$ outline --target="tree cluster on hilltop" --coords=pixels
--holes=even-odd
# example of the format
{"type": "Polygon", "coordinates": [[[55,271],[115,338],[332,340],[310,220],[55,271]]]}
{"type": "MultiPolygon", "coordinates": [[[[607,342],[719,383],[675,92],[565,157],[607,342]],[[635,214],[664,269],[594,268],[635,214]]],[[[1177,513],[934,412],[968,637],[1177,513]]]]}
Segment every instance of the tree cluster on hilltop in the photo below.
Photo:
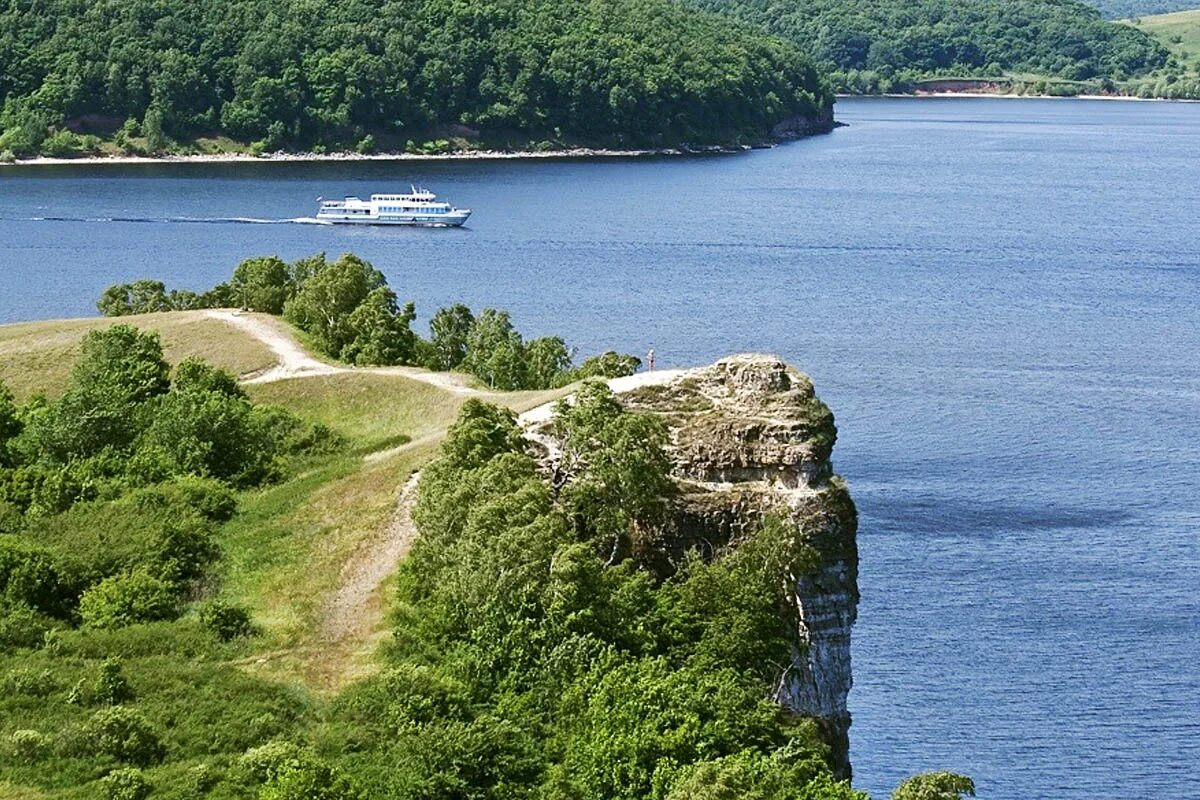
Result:
{"type": "Polygon", "coordinates": [[[514,328],[508,312],[487,307],[477,316],[462,303],[438,310],[430,320],[430,339],[423,339],[410,328],[417,314],[412,301],[401,306],[382,273],[367,262],[349,253],[330,263],[322,253],[289,264],[276,257],[251,258],[239,264],[230,280],[202,293],[166,289],[162,282],[148,279],[108,287],[96,304],[106,317],[203,308],[235,307],[282,316],[307,334],[317,349],[333,358],[356,365],[414,365],[436,370],[460,370],[474,375],[491,389],[504,390],[553,388],[588,377],[617,377],[634,373],[642,364],[635,356],[609,352],[589,358],[576,368],[573,350],[558,335],[527,340],[514,328]]]}
{"type": "Polygon", "coordinates": [[[1106,79],[1119,81],[1145,74],[1165,64],[1169,53],[1150,36],[1129,27],[1104,21],[1095,9],[1077,0],[862,0],[850,4],[833,0],[689,0],[693,5],[752,22],[797,44],[831,72],[831,80],[840,91],[880,92],[905,90],[914,80],[931,75],[999,76],[1005,72],[1027,72],[1073,80],[1106,79]]]}
{"type": "Polygon", "coordinates": [[[98,146],[78,132],[99,131],[128,151],[158,152],[200,136],[224,136],[265,149],[400,148],[457,125],[476,130],[484,141],[528,146],[532,142],[652,146],[762,140],[777,121],[827,111],[832,99],[827,85],[796,47],[763,32],[663,0],[452,2],[448,0],[344,0],[334,3],[299,3],[280,0],[212,0],[208,2],[109,0],[91,3],[49,0],[35,4],[7,3],[0,8],[0,152],[63,155],[98,146]]]}

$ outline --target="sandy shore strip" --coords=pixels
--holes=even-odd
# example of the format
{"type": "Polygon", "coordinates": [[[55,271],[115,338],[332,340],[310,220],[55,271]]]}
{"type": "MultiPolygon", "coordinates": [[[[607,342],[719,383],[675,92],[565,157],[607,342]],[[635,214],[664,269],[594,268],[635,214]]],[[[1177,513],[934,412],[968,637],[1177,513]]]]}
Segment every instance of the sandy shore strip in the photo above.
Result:
{"type": "Polygon", "coordinates": [[[103,165],[202,163],[263,163],[388,161],[425,161],[605,158],[622,159],[669,156],[725,154],[742,152],[753,148],[744,147],[718,147],[687,150],[676,148],[618,150],[598,148],[576,148],[542,151],[518,151],[484,150],[437,154],[388,153],[364,154],[353,152],[323,153],[299,153],[283,152],[269,153],[258,156],[242,153],[227,153],[151,156],[122,155],[118,156],[90,156],[59,158],[41,156],[9,162],[0,162],[0,166],[103,165]]]}
{"type": "Polygon", "coordinates": [[[1200,102],[1196,99],[1176,98],[1146,98],[1124,95],[1090,95],[1086,94],[1066,96],[1048,95],[1035,95],[999,92],[952,91],[926,92],[918,92],[908,93],[893,93],[873,95],[837,94],[837,99],[914,99],[937,98],[982,98],[1019,100],[1023,99],[1056,100],[1066,101],[1077,100],[1128,101],[1143,102],[1190,103],[1200,102]]]}

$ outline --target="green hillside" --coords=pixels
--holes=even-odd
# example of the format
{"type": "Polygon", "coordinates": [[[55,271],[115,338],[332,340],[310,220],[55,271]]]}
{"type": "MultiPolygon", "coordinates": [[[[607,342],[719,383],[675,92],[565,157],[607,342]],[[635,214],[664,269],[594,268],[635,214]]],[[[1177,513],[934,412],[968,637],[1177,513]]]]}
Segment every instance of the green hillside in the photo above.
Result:
{"type": "Polygon", "coordinates": [[[347,0],[335,3],[298,3],[287,0],[101,0],[95,3],[51,0],[35,4],[7,3],[0,6],[0,153],[60,155],[103,149],[153,153],[188,147],[249,150],[402,149],[430,152],[453,146],[447,139],[509,147],[579,144],[642,146],[760,141],[783,119],[827,113],[832,100],[825,83],[797,48],[762,32],[662,0],[452,2],[448,0],[347,0]]]}
{"type": "Polygon", "coordinates": [[[1097,8],[1105,19],[1118,20],[1150,15],[1159,15],[1196,8],[1197,0],[1089,0],[1089,3],[1097,8]]]}
{"type": "MultiPolygon", "coordinates": [[[[797,524],[770,517],[710,558],[689,557],[667,572],[654,572],[610,542],[654,537],[674,493],[664,420],[619,403],[600,382],[535,392],[494,392],[462,375],[403,366],[353,367],[302,347],[321,338],[264,313],[162,311],[121,317],[0,326],[0,375],[14,379],[19,395],[0,382],[0,798],[83,800],[643,800],[867,800],[834,774],[827,734],[816,719],[790,714],[768,699],[780,665],[792,657],[787,586],[795,569],[815,569],[815,553],[797,524]],[[539,474],[514,413],[553,402],[567,391],[576,399],[551,411],[554,434],[570,448],[571,482],[552,487],[539,474]]],[[[463,366],[489,346],[481,313],[467,331],[463,366]]],[[[832,445],[832,415],[812,397],[804,408],[816,412],[832,445]]],[[[274,298],[262,281],[245,287],[251,302],[274,298]]],[[[833,481],[823,491],[845,511],[846,489],[833,481]]],[[[305,280],[316,280],[354,263],[348,255],[305,280]]],[[[269,277],[272,270],[240,269],[234,277],[269,277]]],[[[429,344],[448,343],[435,324],[429,344]]]]}
{"type": "Polygon", "coordinates": [[[1169,49],[1178,66],[1174,73],[1178,76],[1200,76],[1200,9],[1153,16],[1145,16],[1128,21],[1130,25],[1153,36],[1169,49]]]}
{"type": "Polygon", "coordinates": [[[936,76],[999,76],[1009,73],[1029,73],[1072,81],[1099,79],[1118,81],[1145,74],[1165,64],[1168,53],[1157,41],[1141,32],[1102,20],[1097,10],[1075,0],[966,0],[958,3],[945,0],[864,0],[850,4],[829,0],[691,0],[696,6],[755,23],[792,41],[810,53],[822,67],[832,71],[834,85],[842,91],[871,93],[904,90],[920,78],[936,76]]]}

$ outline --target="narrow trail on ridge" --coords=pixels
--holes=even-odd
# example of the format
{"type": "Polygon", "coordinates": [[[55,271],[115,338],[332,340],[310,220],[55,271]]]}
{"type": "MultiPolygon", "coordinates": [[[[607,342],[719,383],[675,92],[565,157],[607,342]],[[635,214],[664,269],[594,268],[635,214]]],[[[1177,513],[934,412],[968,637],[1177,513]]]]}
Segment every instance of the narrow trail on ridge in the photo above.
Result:
{"type": "MultiPolygon", "coordinates": [[[[412,514],[418,495],[420,472],[414,472],[400,492],[394,512],[388,526],[375,537],[363,542],[343,567],[338,587],[324,605],[321,617],[321,641],[337,645],[360,643],[369,640],[379,629],[383,612],[380,594],[386,580],[392,576],[418,536],[412,514]]],[[[608,380],[608,385],[618,394],[643,386],[665,384],[685,374],[688,370],[663,370],[608,380]]],[[[542,404],[519,415],[518,422],[524,429],[549,420],[558,400],[542,404]]],[[[395,448],[366,455],[363,461],[372,463],[414,447],[432,442],[441,436],[440,432],[417,439],[395,448]]]]}
{"type": "Polygon", "coordinates": [[[394,512],[387,527],[371,539],[362,543],[342,568],[338,586],[326,602],[322,611],[320,637],[321,641],[337,645],[366,641],[377,631],[384,612],[380,590],[408,552],[417,535],[412,516],[418,493],[419,473],[414,473],[400,491],[394,512]]]}
{"type": "MultiPolygon", "coordinates": [[[[420,471],[412,474],[398,493],[395,507],[387,525],[358,544],[341,569],[336,588],[321,602],[313,651],[331,667],[360,650],[381,631],[384,612],[382,592],[386,581],[393,575],[419,535],[411,515],[418,497],[420,471]]],[[[226,309],[208,310],[205,315],[226,323],[256,338],[273,352],[278,364],[243,379],[242,383],[251,384],[349,373],[395,375],[421,381],[457,394],[478,396],[490,394],[465,384],[462,376],[404,367],[358,368],[324,362],[307,353],[287,328],[269,316],[226,309]]],[[[643,386],[665,384],[685,374],[688,370],[662,370],[607,380],[609,387],[617,394],[643,386]]],[[[444,433],[439,431],[388,449],[364,455],[364,463],[374,463],[437,440],[444,433]]],[[[557,399],[520,413],[518,423],[526,429],[551,419],[557,399]]]]}
{"type": "Polygon", "coordinates": [[[278,361],[276,365],[242,380],[246,384],[268,383],[295,378],[351,373],[399,376],[427,383],[459,395],[480,395],[486,392],[467,385],[463,377],[452,373],[435,372],[413,367],[356,367],[327,363],[308,354],[286,328],[268,315],[224,309],[206,310],[207,317],[222,321],[254,337],[272,351],[278,361]]]}

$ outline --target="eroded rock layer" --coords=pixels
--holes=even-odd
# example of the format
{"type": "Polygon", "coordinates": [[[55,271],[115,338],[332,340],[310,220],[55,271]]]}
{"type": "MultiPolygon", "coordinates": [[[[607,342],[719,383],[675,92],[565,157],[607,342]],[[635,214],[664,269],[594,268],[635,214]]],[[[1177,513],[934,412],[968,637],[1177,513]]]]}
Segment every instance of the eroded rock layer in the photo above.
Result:
{"type": "MultiPolygon", "coordinates": [[[[847,696],[851,686],[850,637],[859,598],[857,584],[856,509],[843,483],[834,474],[829,459],[837,436],[832,413],[816,396],[810,379],[772,355],[735,355],[707,367],[667,375],[647,374],[612,382],[619,401],[628,409],[658,415],[669,429],[672,476],[680,492],[671,501],[670,523],[653,531],[640,531],[630,553],[636,561],[662,578],[668,577],[691,549],[710,558],[756,534],[770,515],[792,524],[798,543],[796,562],[785,577],[790,608],[785,616],[792,633],[792,658],[775,683],[773,699],[794,713],[819,720],[838,772],[849,778],[847,696]]],[[[523,417],[528,437],[537,449],[552,480],[559,474],[556,464],[562,453],[548,413],[531,412],[523,417]]]]}
{"type": "Polygon", "coordinates": [[[856,510],[844,485],[834,474],[829,460],[836,437],[833,414],[815,395],[811,380],[774,356],[738,354],[660,385],[646,385],[619,396],[626,407],[659,415],[670,429],[674,477],[681,491],[672,525],[656,541],[640,542],[635,556],[656,571],[668,573],[689,548],[711,555],[753,534],[771,513],[793,523],[814,558],[796,566],[788,578],[794,631],[792,661],[779,677],[774,699],[795,713],[821,719],[840,772],[849,776],[847,695],[851,687],[850,637],[859,597],[857,583],[856,510]]]}

